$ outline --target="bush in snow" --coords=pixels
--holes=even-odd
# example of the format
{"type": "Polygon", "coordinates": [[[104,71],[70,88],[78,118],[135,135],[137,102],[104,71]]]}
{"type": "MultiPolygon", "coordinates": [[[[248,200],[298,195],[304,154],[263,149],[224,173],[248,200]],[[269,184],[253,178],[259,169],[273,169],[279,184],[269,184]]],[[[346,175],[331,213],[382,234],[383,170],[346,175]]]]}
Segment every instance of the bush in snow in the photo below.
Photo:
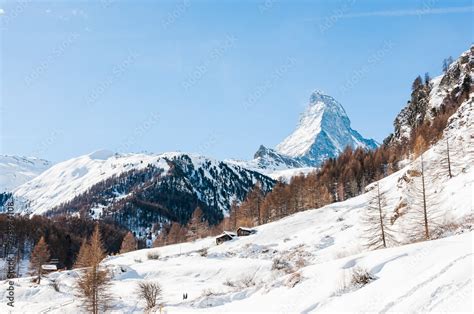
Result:
{"type": "Polygon", "coordinates": [[[146,308],[148,310],[153,309],[158,303],[161,299],[162,294],[162,290],[161,287],[157,282],[143,281],[138,283],[138,296],[145,301],[147,305],[146,308]]]}
{"type": "Polygon", "coordinates": [[[296,286],[297,284],[301,282],[302,278],[301,273],[298,272],[294,272],[296,273],[291,274],[286,282],[286,286],[290,288],[292,288],[296,286]]]}
{"type": "Polygon", "coordinates": [[[202,291],[201,296],[204,297],[209,297],[218,295],[220,294],[216,292],[211,289],[206,289],[202,291]]]}
{"type": "Polygon", "coordinates": [[[52,280],[50,284],[50,285],[56,292],[60,292],[59,283],[58,284],[57,280],[52,280]]]}
{"type": "Polygon", "coordinates": [[[257,283],[256,282],[252,276],[244,276],[239,279],[235,281],[229,280],[231,279],[226,279],[226,280],[223,284],[230,287],[234,288],[238,290],[243,290],[243,289],[251,287],[256,286],[257,283]]]}
{"type": "Polygon", "coordinates": [[[238,286],[245,288],[251,287],[256,285],[256,283],[253,277],[251,276],[245,276],[241,278],[237,283],[238,286]]]}
{"type": "Polygon", "coordinates": [[[152,251],[147,254],[147,258],[150,260],[157,260],[161,257],[160,256],[159,252],[155,251],[152,251]]]}
{"type": "Polygon", "coordinates": [[[375,280],[375,277],[369,272],[365,269],[358,267],[354,268],[353,267],[351,278],[351,285],[360,287],[364,286],[374,280],[375,280]]]}
{"type": "Polygon", "coordinates": [[[234,288],[236,287],[236,283],[230,279],[228,277],[224,282],[223,284],[226,286],[234,288]]]}
{"type": "Polygon", "coordinates": [[[349,276],[349,281],[345,273],[342,281],[341,287],[336,291],[335,295],[340,295],[349,291],[360,288],[366,285],[377,278],[364,268],[356,267],[354,269],[353,267],[349,276]]]}
{"type": "Polygon", "coordinates": [[[299,256],[295,263],[296,268],[299,269],[303,268],[303,267],[307,266],[307,261],[304,257],[300,256],[299,256]]]}
{"type": "Polygon", "coordinates": [[[273,260],[272,269],[273,270],[278,271],[282,271],[286,273],[291,273],[293,272],[292,267],[288,261],[282,259],[277,257],[273,260]]]}
{"type": "Polygon", "coordinates": [[[203,257],[207,257],[208,255],[208,250],[207,248],[203,248],[199,250],[198,251],[199,255],[203,257]]]}

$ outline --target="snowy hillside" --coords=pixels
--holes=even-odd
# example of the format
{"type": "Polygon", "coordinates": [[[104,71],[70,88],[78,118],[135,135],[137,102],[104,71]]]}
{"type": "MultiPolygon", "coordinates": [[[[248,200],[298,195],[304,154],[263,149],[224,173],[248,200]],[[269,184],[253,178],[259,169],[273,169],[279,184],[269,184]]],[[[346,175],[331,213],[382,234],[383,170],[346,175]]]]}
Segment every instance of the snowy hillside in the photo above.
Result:
{"type": "MultiPolygon", "coordinates": [[[[55,165],[34,179],[20,186],[14,190],[14,197],[25,206],[22,210],[27,210],[32,213],[41,214],[60,204],[70,200],[76,196],[82,193],[95,184],[105,179],[132,169],[140,169],[145,167],[150,163],[157,163],[158,159],[156,155],[137,154],[121,155],[117,155],[104,149],[93,153],[68,160],[55,165]]],[[[159,165],[167,170],[167,163],[163,160],[159,165]]]]}
{"type": "Polygon", "coordinates": [[[17,187],[32,179],[50,167],[51,167],[51,163],[45,160],[33,157],[25,157],[6,155],[0,155],[0,193],[5,192],[10,192],[17,187]]]}
{"type": "Polygon", "coordinates": [[[43,214],[50,210],[71,213],[87,210],[97,219],[105,210],[112,210],[116,213],[121,212],[134,211],[134,220],[140,220],[140,227],[150,227],[162,218],[183,223],[190,217],[196,206],[200,206],[210,221],[215,221],[228,211],[233,201],[242,201],[249,190],[258,182],[264,191],[268,191],[273,186],[274,180],[259,173],[245,169],[240,166],[211,159],[202,156],[182,153],[166,153],[158,155],[136,154],[115,154],[104,150],[76,158],[57,164],[36,178],[17,188],[14,192],[14,196],[19,206],[18,210],[25,213],[43,214]],[[139,210],[147,218],[141,219],[135,210],[139,210]],[[85,208],[83,199],[87,199],[85,208]]]}
{"type": "Polygon", "coordinates": [[[329,158],[335,157],[341,153],[345,147],[362,147],[370,149],[377,147],[377,143],[373,140],[365,139],[356,131],[351,128],[350,120],[341,104],[332,97],[317,90],[311,95],[308,106],[301,116],[297,129],[281,143],[276,147],[276,151],[281,154],[300,159],[309,165],[318,165],[323,161],[329,158]]]}
{"type": "MultiPolygon", "coordinates": [[[[310,313],[339,311],[368,312],[388,312],[473,311],[472,290],[473,235],[472,231],[474,183],[474,104],[467,100],[450,120],[443,138],[452,141],[453,179],[441,170],[444,142],[440,142],[424,153],[428,192],[436,194],[436,203],[429,203],[429,209],[438,212],[432,234],[437,240],[408,244],[413,229],[423,224],[415,221],[410,208],[402,205],[407,201],[408,190],[415,177],[420,158],[406,164],[405,168],[377,182],[386,195],[388,212],[394,219],[392,227],[398,245],[387,249],[368,251],[364,246],[365,227],[362,218],[368,204],[368,194],[317,209],[305,211],[256,228],[257,233],[247,237],[240,237],[216,247],[213,237],[192,242],[133,252],[109,258],[104,262],[114,274],[112,290],[114,297],[112,310],[118,312],[142,312],[146,304],[136,299],[134,291],[139,280],[156,280],[162,285],[164,308],[167,312],[224,312],[257,311],[310,313]],[[357,270],[365,270],[371,277],[367,284],[353,284],[352,279],[357,270]],[[149,252],[158,252],[161,257],[157,260],[148,258],[149,252]],[[189,300],[182,301],[182,293],[188,293],[189,300]]],[[[74,270],[51,274],[39,287],[26,278],[18,280],[15,287],[17,311],[48,310],[53,313],[77,313],[81,306],[74,295],[74,286],[77,274],[74,270]],[[53,279],[60,292],[55,291],[51,285],[53,279]]],[[[1,304],[0,310],[7,311],[6,304],[1,304]]],[[[5,289],[0,294],[4,297],[5,289]]]]}

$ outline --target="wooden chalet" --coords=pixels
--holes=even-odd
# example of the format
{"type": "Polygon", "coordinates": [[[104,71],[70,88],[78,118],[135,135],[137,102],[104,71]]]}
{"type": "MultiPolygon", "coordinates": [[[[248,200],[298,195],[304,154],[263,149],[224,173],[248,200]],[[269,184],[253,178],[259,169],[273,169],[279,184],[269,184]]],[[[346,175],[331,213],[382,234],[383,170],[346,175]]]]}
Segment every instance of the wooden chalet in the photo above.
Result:
{"type": "Polygon", "coordinates": [[[256,233],[257,231],[254,229],[243,227],[239,227],[237,230],[237,234],[239,237],[244,236],[248,236],[256,233]]]}
{"type": "Polygon", "coordinates": [[[231,240],[237,236],[236,234],[232,232],[224,231],[222,234],[216,237],[216,244],[219,245],[223,243],[231,240]]]}

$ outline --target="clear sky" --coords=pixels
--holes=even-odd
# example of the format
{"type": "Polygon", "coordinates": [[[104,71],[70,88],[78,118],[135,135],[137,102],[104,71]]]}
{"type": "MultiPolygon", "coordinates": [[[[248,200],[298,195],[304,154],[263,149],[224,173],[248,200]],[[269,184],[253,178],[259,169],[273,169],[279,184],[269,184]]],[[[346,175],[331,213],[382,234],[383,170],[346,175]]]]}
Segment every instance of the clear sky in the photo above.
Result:
{"type": "Polygon", "coordinates": [[[419,74],[440,75],[442,59],[450,55],[455,58],[473,43],[473,1],[442,0],[404,1],[272,1],[138,1],[98,0],[94,2],[80,1],[0,1],[1,39],[1,154],[36,155],[56,162],[103,148],[124,152],[150,152],[179,151],[199,152],[213,157],[250,159],[261,143],[272,148],[293,131],[312,91],[319,88],[342,102],[352,122],[352,126],[363,135],[380,141],[392,131],[394,117],[408,100],[412,81],[419,74]]]}

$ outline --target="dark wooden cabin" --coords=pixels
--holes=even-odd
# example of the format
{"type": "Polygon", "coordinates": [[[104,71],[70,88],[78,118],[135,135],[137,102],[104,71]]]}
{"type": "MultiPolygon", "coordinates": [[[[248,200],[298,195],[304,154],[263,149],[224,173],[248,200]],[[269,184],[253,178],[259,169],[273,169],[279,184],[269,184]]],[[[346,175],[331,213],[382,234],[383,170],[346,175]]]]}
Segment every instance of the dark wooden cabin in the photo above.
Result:
{"type": "Polygon", "coordinates": [[[252,234],[255,234],[257,231],[254,229],[242,227],[239,227],[237,231],[237,235],[240,237],[241,236],[248,236],[252,234]]]}
{"type": "Polygon", "coordinates": [[[216,244],[219,245],[223,243],[231,240],[237,236],[235,233],[224,231],[222,234],[216,237],[216,244]]]}

